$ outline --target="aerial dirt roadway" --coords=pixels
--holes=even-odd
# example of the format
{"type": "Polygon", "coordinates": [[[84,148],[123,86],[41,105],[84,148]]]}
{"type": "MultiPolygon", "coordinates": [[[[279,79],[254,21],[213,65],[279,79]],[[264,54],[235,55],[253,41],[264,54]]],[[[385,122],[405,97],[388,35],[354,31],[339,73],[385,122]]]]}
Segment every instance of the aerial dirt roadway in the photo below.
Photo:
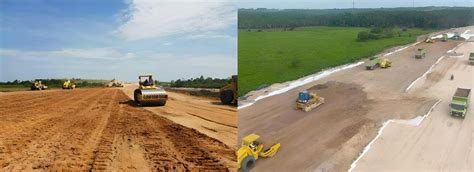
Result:
{"type": "MultiPolygon", "coordinates": [[[[167,91],[169,98],[165,106],[147,107],[144,108],[156,114],[171,120],[171,121],[196,130],[220,141],[231,147],[235,147],[237,138],[237,111],[236,107],[224,105],[221,104],[219,99],[214,99],[189,95],[182,93],[178,93],[167,91]]],[[[133,100],[133,91],[138,87],[138,83],[134,84],[126,84],[123,89],[124,92],[133,100]]]]}
{"type": "MultiPolygon", "coordinates": [[[[259,159],[253,170],[264,171],[343,171],[348,170],[351,163],[358,155],[366,144],[375,137],[383,122],[389,119],[408,119],[425,114],[437,100],[433,98],[428,98],[421,96],[405,94],[406,90],[412,82],[425,73],[438,59],[463,41],[457,41],[449,40],[448,42],[420,43],[395,53],[384,56],[393,62],[391,68],[385,69],[378,68],[372,71],[367,71],[363,65],[335,73],[323,79],[307,84],[284,93],[260,100],[248,107],[239,109],[238,122],[239,120],[238,135],[239,140],[247,134],[254,133],[261,135],[261,141],[267,146],[277,142],[281,143],[281,149],[274,157],[266,159],[259,159]],[[295,102],[298,92],[310,88],[314,90],[321,96],[325,98],[325,104],[307,113],[295,109],[295,102]],[[427,54],[424,59],[414,59],[415,50],[422,47],[427,49],[427,54]]],[[[266,89],[248,93],[249,99],[265,94],[266,89]]],[[[276,84],[277,88],[284,84],[276,84]]],[[[273,89],[271,85],[269,89],[273,89]]]]}
{"type": "Polygon", "coordinates": [[[474,42],[467,42],[456,50],[457,53],[463,53],[463,57],[450,57],[441,61],[427,77],[417,83],[410,92],[417,93],[428,97],[432,97],[442,100],[419,126],[399,123],[391,123],[383,130],[383,134],[375,141],[371,148],[361,159],[358,163],[354,171],[383,171],[389,169],[393,171],[445,171],[468,172],[474,171],[474,151],[472,150],[474,145],[474,102],[473,104],[472,94],[468,112],[465,119],[457,118],[450,116],[450,109],[449,104],[454,93],[458,87],[474,89],[474,73],[473,66],[468,64],[468,59],[469,53],[474,52],[474,42]],[[454,74],[454,81],[450,80],[451,74],[454,74]]]}
{"type": "Polygon", "coordinates": [[[57,171],[67,170],[80,171],[98,170],[115,171],[126,171],[135,170],[139,171],[200,170],[218,169],[225,170],[235,167],[235,158],[233,149],[217,140],[200,133],[195,130],[185,127],[132,104],[129,98],[119,89],[87,89],[13,92],[0,94],[1,103],[0,108],[0,171],[38,170],[57,171]]]}

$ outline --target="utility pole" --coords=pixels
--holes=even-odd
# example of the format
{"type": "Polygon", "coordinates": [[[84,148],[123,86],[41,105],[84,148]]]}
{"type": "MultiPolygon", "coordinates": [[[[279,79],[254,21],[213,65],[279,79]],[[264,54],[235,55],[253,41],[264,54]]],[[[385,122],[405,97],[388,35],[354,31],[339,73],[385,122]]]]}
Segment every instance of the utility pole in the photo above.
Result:
{"type": "Polygon", "coordinates": [[[352,8],[355,9],[355,0],[353,0],[352,3],[352,8]]]}
{"type": "Polygon", "coordinates": [[[414,9],[415,7],[415,0],[413,0],[412,4],[413,6],[414,9]]]}

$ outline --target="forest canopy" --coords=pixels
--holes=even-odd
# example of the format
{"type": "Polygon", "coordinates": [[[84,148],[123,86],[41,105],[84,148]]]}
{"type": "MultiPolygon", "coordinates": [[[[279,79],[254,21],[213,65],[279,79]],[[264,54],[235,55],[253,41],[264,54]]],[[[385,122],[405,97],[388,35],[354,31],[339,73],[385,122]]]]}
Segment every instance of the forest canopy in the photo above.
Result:
{"type": "Polygon", "coordinates": [[[417,28],[427,28],[436,29],[456,27],[460,27],[474,24],[474,7],[421,7],[419,8],[392,8],[386,9],[382,8],[378,9],[328,9],[324,10],[318,9],[287,9],[283,10],[273,9],[239,9],[238,14],[238,26],[240,30],[253,29],[263,29],[282,28],[290,30],[295,27],[316,26],[329,26],[352,27],[384,27],[417,28]]]}

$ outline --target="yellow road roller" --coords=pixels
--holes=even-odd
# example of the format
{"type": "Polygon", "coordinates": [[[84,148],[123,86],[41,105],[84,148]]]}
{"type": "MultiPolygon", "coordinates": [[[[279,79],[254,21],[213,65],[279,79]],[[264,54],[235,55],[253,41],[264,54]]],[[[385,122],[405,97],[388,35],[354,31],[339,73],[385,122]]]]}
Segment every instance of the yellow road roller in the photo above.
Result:
{"type": "Polygon", "coordinates": [[[146,74],[144,75],[140,75],[139,78],[139,86],[138,88],[134,90],[134,101],[138,104],[142,105],[143,106],[163,106],[165,105],[168,98],[166,91],[162,88],[156,85],[152,75],[150,74],[146,74]]]}
{"type": "Polygon", "coordinates": [[[74,83],[69,80],[66,80],[63,84],[62,89],[74,89],[76,86],[74,83]]]}
{"type": "Polygon", "coordinates": [[[277,153],[281,146],[280,143],[273,144],[272,146],[266,149],[264,149],[264,145],[263,144],[258,142],[259,135],[255,134],[252,134],[245,136],[242,140],[241,146],[236,152],[238,164],[238,168],[242,171],[244,172],[248,172],[258,158],[261,157],[267,158],[272,157],[277,153]]]}

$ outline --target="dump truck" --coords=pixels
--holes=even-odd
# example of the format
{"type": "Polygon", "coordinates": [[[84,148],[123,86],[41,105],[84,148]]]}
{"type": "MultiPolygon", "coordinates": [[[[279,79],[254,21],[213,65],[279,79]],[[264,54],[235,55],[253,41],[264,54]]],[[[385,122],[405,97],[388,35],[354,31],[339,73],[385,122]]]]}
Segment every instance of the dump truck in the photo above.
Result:
{"type": "Polygon", "coordinates": [[[470,93],[471,89],[461,88],[457,88],[457,89],[453,97],[450,105],[451,109],[451,115],[454,116],[464,118],[467,112],[468,107],[469,103],[470,93]]]}
{"type": "Polygon", "coordinates": [[[446,42],[448,39],[448,35],[446,33],[442,35],[442,42],[446,42]]]}
{"type": "Polygon", "coordinates": [[[469,59],[469,63],[470,65],[474,65],[474,52],[472,53],[470,53],[469,59]]]}
{"type": "Polygon", "coordinates": [[[47,86],[42,83],[42,81],[34,81],[31,86],[31,90],[43,90],[48,88],[47,86]]]}
{"type": "Polygon", "coordinates": [[[145,75],[141,75],[137,78],[139,79],[139,84],[138,88],[134,90],[134,101],[138,104],[144,106],[152,106],[156,105],[159,106],[163,106],[165,105],[168,98],[168,95],[164,89],[164,88],[160,87],[156,85],[152,75],[150,74],[143,74],[145,75]]]}
{"type": "Polygon", "coordinates": [[[66,80],[63,84],[62,89],[75,89],[76,85],[72,82],[70,80],[66,80]]]}
{"type": "Polygon", "coordinates": [[[298,97],[296,100],[296,109],[298,109],[308,112],[317,107],[325,103],[325,99],[324,98],[319,96],[314,92],[307,91],[303,91],[298,93],[298,97]]]}
{"type": "Polygon", "coordinates": [[[426,50],[423,48],[419,48],[416,50],[415,57],[415,58],[420,59],[425,57],[426,55],[426,50]]]}
{"type": "Polygon", "coordinates": [[[238,163],[238,168],[243,172],[248,172],[253,165],[255,165],[255,161],[259,159],[260,157],[267,158],[273,157],[278,151],[281,147],[280,143],[273,144],[272,146],[266,149],[264,149],[264,144],[260,143],[257,141],[260,136],[256,134],[251,134],[246,136],[242,139],[241,146],[236,152],[237,159],[238,163]]]}
{"type": "Polygon", "coordinates": [[[452,39],[457,40],[461,39],[460,38],[460,36],[459,32],[455,32],[453,37],[452,38],[452,39]]]}
{"type": "Polygon", "coordinates": [[[233,75],[231,78],[231,82],[220,89],[219,94],[220,99],[222,103],[223,104],[227,105],[231,104],[233,105],[237,105],[237,97],[238,99],[237,92],[237,75],[233,75]]]}
{"type": "Polygon", "coordinates": [[[365,67],[366,67],[367,70],[374,70],[376,67],[385,68],[391,67],[391,63],[392,63],[390,60],[386,59],[380,59],[376,57],[371,57],[369,61],[367,62],[365,67]]]}

